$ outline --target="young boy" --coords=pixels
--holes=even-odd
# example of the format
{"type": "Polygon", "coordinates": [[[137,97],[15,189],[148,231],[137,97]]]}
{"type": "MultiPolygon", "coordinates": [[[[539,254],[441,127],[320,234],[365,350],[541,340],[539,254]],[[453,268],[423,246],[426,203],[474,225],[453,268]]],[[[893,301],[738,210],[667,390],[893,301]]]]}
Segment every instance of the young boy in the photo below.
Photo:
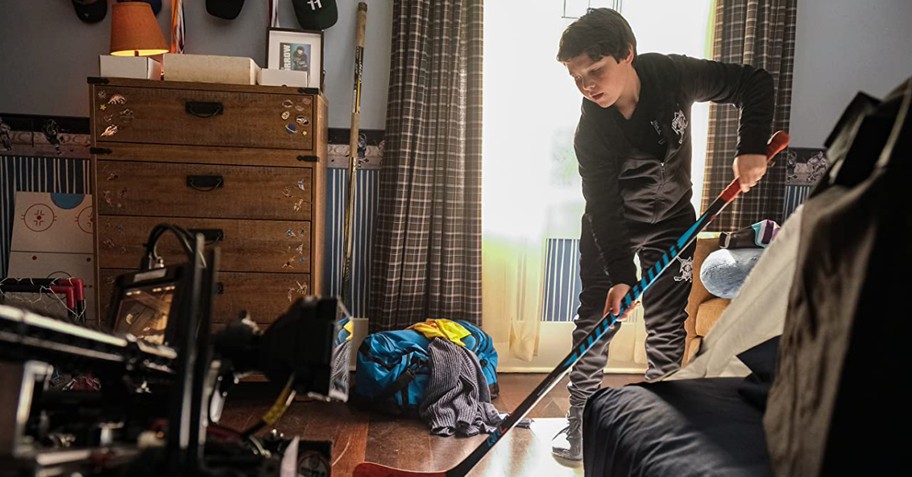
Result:
{"type": "MultiPolygon", "coordinates": [[[[580,272],[582,288],[573,337],[574,346],[608,313],[618,314],[621,299],[637,281],[634,257],[638,258],[641,270],[650,269],[696,219],[692,204],[690,109],[694,102],[730,103],[741,109],[737,151],[732,171],[746,193],[766,172],[766,144],[770,137],[773,108],[773,82],[767,71],[746,65],[727,64],[682,56],[651,53],[637,55],[635,37],[627,21],[613,9],[593,9],[569,26],[562,35],[556,60],[564,64],[584,97],[574,142],[586,205],[582,223],[580,272]]],[[[647,381],[655,380],[681,367],[685,342],[685,308],[690,290],[693,244],[655,282],[642,298],[646,329],[647,381]]],[[[570,373],[568,425],[554,440],[552,449],[554,456],[573,461],[582,461],[581,417],[587,398],[600,386],[610,340],[620,327],[620,323],[575,364],[570,373]]]]}

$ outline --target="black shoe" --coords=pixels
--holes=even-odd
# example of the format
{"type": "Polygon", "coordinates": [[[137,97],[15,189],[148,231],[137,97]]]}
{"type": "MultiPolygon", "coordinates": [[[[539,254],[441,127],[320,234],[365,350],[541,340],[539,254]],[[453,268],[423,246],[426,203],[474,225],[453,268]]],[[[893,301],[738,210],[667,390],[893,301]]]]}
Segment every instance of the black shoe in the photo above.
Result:
{"type": "Polygon", "coordinates": [[[560,431],[552,440],[552,455],[557,458],[576,463],[581,463],[583,459],[582,446],[582,434],[580,425],[572,423],[560,431]]]}

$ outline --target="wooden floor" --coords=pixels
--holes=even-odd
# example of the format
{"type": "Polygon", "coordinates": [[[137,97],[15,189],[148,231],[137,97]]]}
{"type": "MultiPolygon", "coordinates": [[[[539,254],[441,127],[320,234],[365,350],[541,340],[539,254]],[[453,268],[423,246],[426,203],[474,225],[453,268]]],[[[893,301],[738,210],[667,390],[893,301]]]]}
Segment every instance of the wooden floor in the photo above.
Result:
{"type": "MultiPolygon", "coordinates": [[[[287,437],[299,436],[304,440],[332,440],[332,476],[337,477],[350,476],[357,463],[367,461],[414,471],[441,471],[452,467],[471,452],[485,439],[486,435],[465,438],[432,436],[424,423],[416,419],[398,419],[385,415],[363,411],[345,403],[333,402],[295,401],[274,427],[287,437]]],[[[569,403],[565,377],[538,404],[527,416],[532,421],[529,428],[517,428],[507,433],[469,475],[475,477],[501,476],[528,477],[545,475],[554,477],[583,475],[582,467],[565,467],[550,456],[550,440],[563,426],[569,403]]],[[[256,423],[276,398],[275,389],[264,383],[244,383],[229,394],[220,424],[242,430],[256,423]]],[[[501,412],[511,412],[545,378],[544,374],[502,374],[498,376],[501,394],[492,404],[501,412]]],[[[642,380],[642,375],[605,375],[603,386],[617,387],[642,380]]]]}

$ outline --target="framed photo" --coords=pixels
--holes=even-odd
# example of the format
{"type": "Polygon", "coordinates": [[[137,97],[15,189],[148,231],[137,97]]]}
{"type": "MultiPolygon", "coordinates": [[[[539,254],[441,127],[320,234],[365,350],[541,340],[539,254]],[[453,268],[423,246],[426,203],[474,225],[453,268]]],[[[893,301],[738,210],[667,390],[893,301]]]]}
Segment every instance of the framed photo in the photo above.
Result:
{"type": "Polygon", "coordinates": [[[307,87],[314,88],[321,88],[323,57],[323,31],[317,31],[270,28],[268,32],[267,51],[267,68],[272,69],[307,72],[308,76],[307,87]]]}

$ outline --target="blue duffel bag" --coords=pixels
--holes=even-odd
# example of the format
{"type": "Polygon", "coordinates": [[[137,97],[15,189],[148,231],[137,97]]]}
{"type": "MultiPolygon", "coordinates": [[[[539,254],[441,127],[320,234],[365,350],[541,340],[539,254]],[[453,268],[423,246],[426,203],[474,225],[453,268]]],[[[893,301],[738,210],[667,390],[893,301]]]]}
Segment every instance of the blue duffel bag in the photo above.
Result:
{"type": "MultiPolygon", "coordinates": [[[[429,339],[420,332],[411,329],[373,333],[366,336],[359,347],[356,360],[355,383],[349,398],[356,405],[396,415],[418,416],[418,407],[424,397],[429,377],[428,354],[429,339]]],[[[498,362],[498,356],[491,337],[475,325],[463,320],[453,320],[471,333],[460,340],[466,348],[474,353],[478,359],[493,399],[499,395],[496,370],[498,362]]]]}

